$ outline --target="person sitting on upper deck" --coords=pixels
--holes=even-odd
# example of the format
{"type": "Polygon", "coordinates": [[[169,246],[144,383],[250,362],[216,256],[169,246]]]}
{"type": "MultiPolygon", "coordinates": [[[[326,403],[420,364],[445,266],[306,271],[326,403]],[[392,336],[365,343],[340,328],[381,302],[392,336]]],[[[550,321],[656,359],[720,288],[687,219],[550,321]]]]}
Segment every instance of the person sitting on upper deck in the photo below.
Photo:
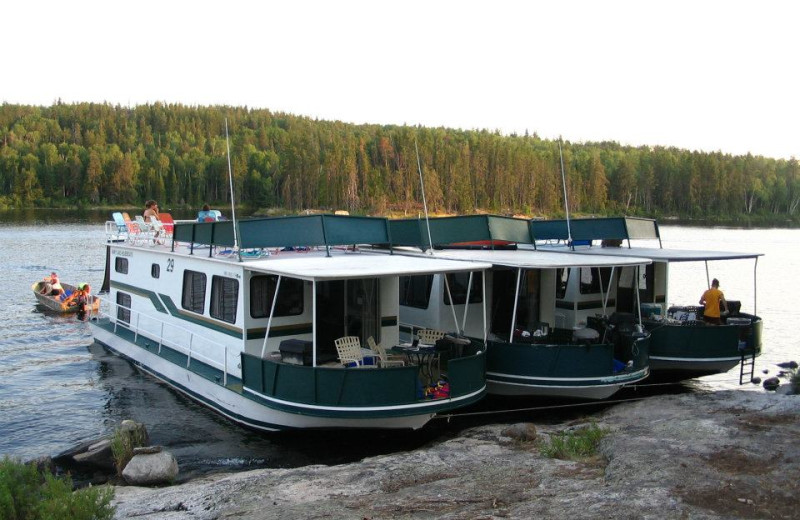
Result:
{"type": "Polygon", "coordinates": [[[216,219],[210,208],[209,204],[204,204],[201,211],[198,212],[197,219],[198,222],[206,222],[215,221],[216,219]]]}
{"type": "Polygon", "coordinates": [[[704,321],[711,324],[721,324],[721,309],[724,308],[725,312],[728,313],[727,302],[721,290],[719,290],[719,281],[715,278],[712,282],[712,286],[704,292],[699,301],[700,305],[704,305],[704,321]]]}
{"type": "Polygon", "coordinates": [[[145,204],[145,209],[143,213],[143,217],[146,222],[150,222],[150,217],[157,219],[159,218],[158,205],[156,201],[152,200],[148,200],[145,204]]]}
{"type": "Polygon", "coordinates": [[[63,288],[60,283],[56,272],[52,272],[50,276],[44,278],[41,287],[40,294],[46,295],[57,296],[63,292],[63,288]]]}

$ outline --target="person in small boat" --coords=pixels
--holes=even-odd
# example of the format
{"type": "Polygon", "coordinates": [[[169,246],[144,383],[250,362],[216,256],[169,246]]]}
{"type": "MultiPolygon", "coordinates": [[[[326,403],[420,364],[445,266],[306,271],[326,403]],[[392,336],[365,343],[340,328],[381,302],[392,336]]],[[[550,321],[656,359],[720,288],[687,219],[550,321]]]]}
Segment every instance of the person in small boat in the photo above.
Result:
{"type": "Polygon", "coordinates": [[[77,316],[81,321],[85,320],[87,313],[87,304],[89,303],[90,293],[90,285],[87,283],[80,283],[77,288],[63,303],[66,306],[73,305],[77,305],[78,309],[77,316]]]}
{"type": "Polygon", "coordinates": [[[723,308],[725,313],[728,313],[727,302],[722,292],[719,288],[719,282],[716,278],[712,280],[712,286],[704,292],[699,301],[700,305],[704,305],[704,321],[711,324],[721,324],[721,311],[723,308]]]}
{"type": "Polygon", "coordinates": [[[57,296],[63,293],[63,288],[60,283],[56,272],[52,272],[50,276],[44,278],[41,287],[40,294],[53,296],[57,296]]]}

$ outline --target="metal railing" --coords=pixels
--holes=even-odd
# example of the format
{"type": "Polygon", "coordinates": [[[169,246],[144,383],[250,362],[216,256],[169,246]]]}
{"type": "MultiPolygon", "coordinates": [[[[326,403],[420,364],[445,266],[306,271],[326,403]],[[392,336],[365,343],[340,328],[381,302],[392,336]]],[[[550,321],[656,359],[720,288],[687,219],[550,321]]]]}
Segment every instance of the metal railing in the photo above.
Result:
{"type": "Polygon", "coordinates": [[[122,305],[105,298],[93,297],[101,301],[97,311],[92,314],[91,318],[108,318],[114,325],[114,334],[120,326],[134,333],[134,343],[141,336],[158,342],[158,352],[159,356],[163,346],[173,349],[187,356],[186,366],[188,370],[192,359],[198,360],[222,371],[223,375],[222,384],[227,386],[228,366],[228,346],[205,338],[200,334],[183,327],[165,321],[151,315],[122,305]],[[196,336],[212,348],[220,349],[222,353],[222,360],[212,358],[196,350],[194,346],[196,336]],[[126,311],[130,320],[126,321],[118,317],[120,309],[126,311]],[[147,325],[150,324],[156,325],[157,331],[147,325]],[[141,324],[143,317],[146,324],[141,324]],[[184,341],[178,340],[185,337],[184,341]]]}

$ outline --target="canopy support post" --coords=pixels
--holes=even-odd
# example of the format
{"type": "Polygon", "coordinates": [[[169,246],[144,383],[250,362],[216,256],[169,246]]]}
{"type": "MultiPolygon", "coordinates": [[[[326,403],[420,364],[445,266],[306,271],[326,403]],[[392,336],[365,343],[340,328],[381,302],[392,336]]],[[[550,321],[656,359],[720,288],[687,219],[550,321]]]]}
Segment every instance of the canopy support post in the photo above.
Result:
{"type": "Polygon", "coordinates": [[[516,284],[515,297],[512,315],[510,336],[509,343],[513,342],[515,326],[516,324],[516,315],[519,296],[520,288],[520,284],[522,268],[518,268],[516,284]]]}
{"type": "MultiPolygon", "coordinates": [[[[271,324],[275,309],[279,290],[282,278],[279,274],[277,281],[269,316],[267,326],[265,332],[265,336],[264,341],[262,347],[261,355],[261,359],[264,359],[269,333],[271,328],[271,324]]],[[[246,333],[245,336],[245,341],[246,339],[246,333]]]]}

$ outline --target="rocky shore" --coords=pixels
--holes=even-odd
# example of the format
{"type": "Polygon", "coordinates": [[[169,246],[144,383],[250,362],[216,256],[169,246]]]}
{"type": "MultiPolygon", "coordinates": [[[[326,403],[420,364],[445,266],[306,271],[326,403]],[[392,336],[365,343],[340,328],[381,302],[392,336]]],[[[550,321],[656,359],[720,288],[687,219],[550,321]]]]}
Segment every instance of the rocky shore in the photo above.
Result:
{"type": "MultiPolygon", "coordinates": [[[[654,397],[620,405],[567,424],[555,425],[532,423],[481,426],[464,431],[457,437],[412,451],[369,458],[353,464],[282,469],[265,469],[232,474],[217,474],[165,488],[116,487],[116,518],[158,519],[413,518],[477,519],[484,518],[587,518],[800,518],[800,396],[744,391],[723,391],[654,397]],[[554,433],[593,424],[608,430],[596,456],[578,462],[548,458],[541,454],[538,444],[554,433]]],[[[370,443],[369,433],[357,433],[370,443]]]]}

